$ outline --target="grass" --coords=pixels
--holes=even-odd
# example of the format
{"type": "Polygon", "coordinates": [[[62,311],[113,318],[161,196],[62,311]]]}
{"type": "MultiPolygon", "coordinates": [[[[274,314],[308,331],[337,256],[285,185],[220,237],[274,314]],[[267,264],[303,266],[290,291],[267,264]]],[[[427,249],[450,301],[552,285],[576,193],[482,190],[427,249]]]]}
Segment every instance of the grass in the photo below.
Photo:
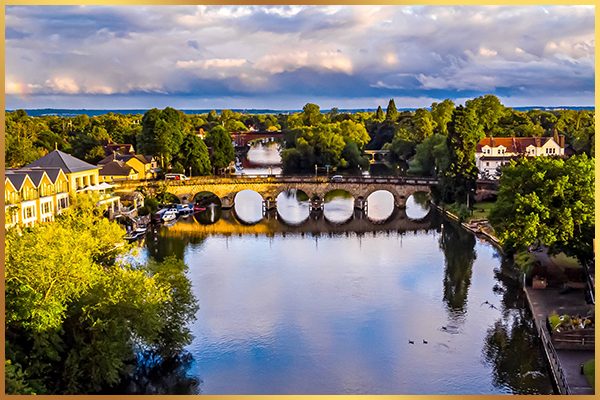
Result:
{"type": "Polygon", "coordinates": [[[584,363],[583,369],[585,377],[595,391],[595,370],[594,359],[591,359],[584,363]]]}
{"type": "Polygon", "coordinates": [[[468,220],[488,219],[489,214],[491,210],[495,204],[495,202],[479,202],[474,205],[473,210],[472,216],[468,220]]]}

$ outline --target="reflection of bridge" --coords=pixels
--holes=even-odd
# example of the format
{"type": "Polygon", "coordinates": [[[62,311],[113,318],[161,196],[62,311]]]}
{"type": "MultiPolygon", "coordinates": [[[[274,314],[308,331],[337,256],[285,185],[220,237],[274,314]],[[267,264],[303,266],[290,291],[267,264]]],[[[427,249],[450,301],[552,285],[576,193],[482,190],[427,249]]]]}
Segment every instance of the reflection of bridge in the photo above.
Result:
{"type": "Polygon", "coordinates": [[[252,177],[247,176],[231,178],[195,178],[185,181],[150,182],[140,181],[124,181],[119,184],[119,191],[133,191],[143,186],[149,192],[155,192],[163,189],[176,196],[182,201],[192,201],[199,193],[206,192],[212,193],[220,198],[222,207],[226,209],[233,207],[236,194],[244,190],[252,190],[261,195],[266,209],[276,208],[276,199],[280,193],[293,189],[300,190],[307,194],[311,202],[311,209],[322,209],[326,194],[334,190],[342,190],[348,192],[354,199],[356,209],[365,209],[369,195],[382,189],[391,193],[396,207],[404,208],[408,197],[416,192],[430,192],[430,187],[438,183],[437,179],[429,178],[383,177],[347,177],[335,182],[326,177],[300,176],[286,176],[252,177]]]}
{"type": "Polygon", "coordinates": [[[255,140],[273,141],[280,140],[284,139],[284,134],[280,132],[270,132],[235,132],[231,134],[231,138],[235,145],[235,147],[245,147],[251,142],[255,140]]]}
{"type": "Polygon", "coordinates": [[[269,212],[256,224],[249,225],[240,221],[233,209],[230,210],[223,210],[221,217],[215,223],[207,225],[199,223],[192,217],[180,220],[174,226],[162,228],[168,229],[169,235],[176,235],[180,234],[184,236],[194,235],[203,236],[210,234],[233,235],[264,235],[273,236],[277,234],[311,234],[315,235],[328,234],[362,234],[380,232],[399,233],[432,229],[436,226],[436,212],[431,212],[421,220],[412,220],[408,218],[404,210],[396,209],[386,221],[378,223],[370,221],[361,211],[356,210],[352,218],[343,224],[337,224],[327,221],[322,214],[316,218],[311,217],[297,225],[291,225],[284,222],[276,211],[269,212]]]}

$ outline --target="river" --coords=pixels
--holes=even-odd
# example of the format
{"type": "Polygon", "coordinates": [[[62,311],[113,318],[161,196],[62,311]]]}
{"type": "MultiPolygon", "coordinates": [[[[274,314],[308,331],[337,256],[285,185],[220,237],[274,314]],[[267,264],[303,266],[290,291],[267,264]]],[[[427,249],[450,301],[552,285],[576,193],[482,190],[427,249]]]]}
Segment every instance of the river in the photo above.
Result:
{"type": "Polygon", "coordinates": [[[451,394],[552,394],[552,388],[533,324],[512,269],[495,248],[429,209],[425,198],[409,197],[406,211],[394,209],[388,192],[377,192],[369,198],[368,216],[357,215],[352,208],[352,198],[344,192],[329,195],[322,217],[310,217],[306,194],[292,191],[280,195],[277,200],[279,212],[263,217],[260,200],[255,192],[239,192],[232,211],[212,207],[198,216],[186,218],[147,237],[143,254],[159,259],[172,254],[184,259],[189,267],[188,275],[200,308],[191,327],[195,339],[187,348],[193,359],[184,373],[198,381],[189,391],[207,394],[451,394]]]}

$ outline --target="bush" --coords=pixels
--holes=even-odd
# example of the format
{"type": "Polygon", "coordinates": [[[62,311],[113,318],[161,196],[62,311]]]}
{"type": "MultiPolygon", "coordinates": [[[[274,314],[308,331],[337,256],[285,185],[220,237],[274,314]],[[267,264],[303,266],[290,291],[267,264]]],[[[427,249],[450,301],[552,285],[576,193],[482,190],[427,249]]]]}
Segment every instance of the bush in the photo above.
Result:
{"type": "Polygon", "coordinates": [[[514,259],[515,266],[517,266],[521,272],[526,274],[527,278],[531,278],[531,274],[536,263],[536,257],[531,253],[524,251],[522,251],[515,254],[514,259]]]}

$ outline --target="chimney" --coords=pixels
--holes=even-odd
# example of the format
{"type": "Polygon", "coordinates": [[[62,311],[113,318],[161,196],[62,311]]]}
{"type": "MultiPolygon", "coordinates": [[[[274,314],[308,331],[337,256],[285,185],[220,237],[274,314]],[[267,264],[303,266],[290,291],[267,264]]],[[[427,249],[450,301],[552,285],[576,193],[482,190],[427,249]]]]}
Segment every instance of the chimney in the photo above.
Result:
{"type": "Polygon", "coordinates": [[[565,147],[565,136],[563,135],[559,135],[559,141],[558,143],[560,147],[564,149],[565,147]]]}

